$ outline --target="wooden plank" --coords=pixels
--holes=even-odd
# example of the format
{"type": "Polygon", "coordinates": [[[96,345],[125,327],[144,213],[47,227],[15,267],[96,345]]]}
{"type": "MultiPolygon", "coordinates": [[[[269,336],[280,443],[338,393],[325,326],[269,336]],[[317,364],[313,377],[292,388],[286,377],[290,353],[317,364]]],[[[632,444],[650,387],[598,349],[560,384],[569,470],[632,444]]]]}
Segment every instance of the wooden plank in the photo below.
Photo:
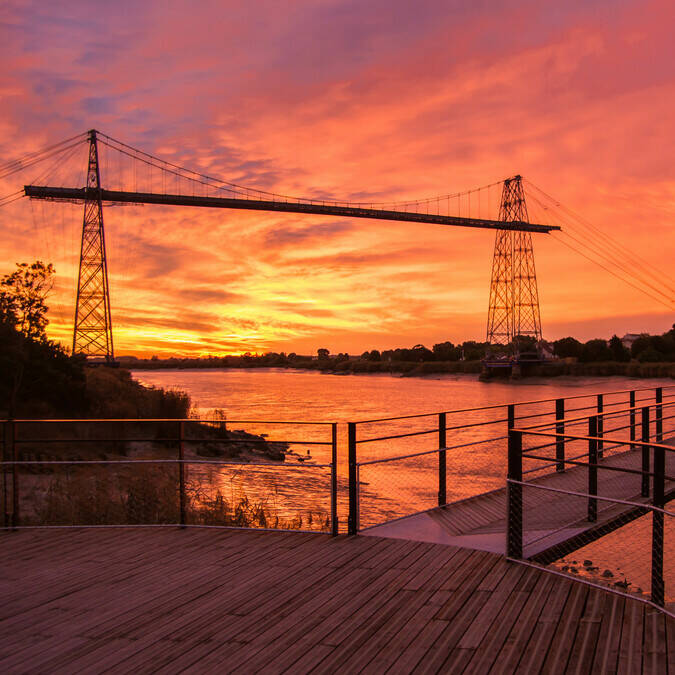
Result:
{"type": "Polygon", "coordinates": [[[424,627],[410,644],[401,651],[391,666],[389,672],[395,675],[406,675],[412,672],[417,666],[421,660],[429,651],[432,645],[437,641],[441,634],[447,630],[448,626],[448,622],[432,618],[424,627]]]}
{"type": "MultiPolygon", "coordinates": [[[[518,622],[519,616],[529,596],[528,592],[515,590],[510,595],[499,613],[481,638],[478,646],[472,649],[474,655],[467,665],[466,672],[478,674],[488,672],[492,667],[498,654],[504,645],[507,637],[514,625],[518,622]]],[[[459,644],[460,647],[469,642],[463,637],[459,644]]]]}
{"type": "Polygon", "coordinates": [[[592,671],[595,653],[599,637],[602,619],[604,615],[606,606],[608,606],[609,594],[597,589],[590,589],[584,610],[579,621],[579,625],[572,648],[567,667],[570,672],[581,673],[592,671]]]}
{"type": "MultiPolygon", "coordinates": [[[[494,632],[492,628],[497,617],[502,615],[502,610],[506,604],[521,604],[519,603],[509,603],[510,597],[524,571],[524,567],[512,564],[501,581],[492,591],[487,601],[476,615],[458,643],[457,647],[463,649],[477,649],[481,644],[488,633],[494,632]]],[[[496,651],[492,651],[494,656],[501,647],[501,643],[496,651]]],[[[522,599],[523,605],[527,597],[525,593],[522,599]]]]}
{"type": "Polygon", "coordinates": [[[312,645],[319,641],[321,633],[315,634],[316,629],[311,627],[329,617],[333,619],[343,613],[343,617],[351,615],[345,609],[345,596],[349,597],[350,592],[357,596],[363,595],[367,598],[369,593],[377,595],[377,585],[381,583],[385,589],[390,579],[395,578],[397,572],[392,570],[383,574],[374,570],[364,570],[356,568],[351,571],[356,576],[357,584],[347,576],[342,578],[322,595],[313,593],[313,589],[307,589],[309,600],[300,604],[292,612],[279,616],[275,613],[272,615],[265,631],[255,630],[251,639],[250,628],[240,638],[253,641],[236,652],[234,660],[230,654],[229,664],[233,666],[245,660],[248,664],[252,658],[270,659],[285,649],[284,644],[290,644],[297,650],[297,659],[312,645]],[[325,595],[332,592],[332,596],[325,595]]]}
{"type": "Polygon", "coordinates": [[[566,669],[577,632],[580,628],[580,620],[584,610],[590,587],[580,583],[574,583],[562,613],[552,640],[543,669],[552,672],[562,672],[566,669]]]}
{"type": "MultiPolygon", "coordinates": [[[[141,606],[141,614],[145,620],[148,620],[147,612],[146,615],[142,614],[142,610],[144,603],[141,603],[140,608],[141,606]]],[[[139,599],[136,597],[134,597],[134,600],[136,601],[139,599]]],[[[128,614],[128,609],[122,611],[126,611],[127,616],[128,614]]],[[[114,634],[109,637],[115,637],[115,633],[114,634]]],[[[117,629],[116,634],[119,634],[119,629],[118,631],[117,629]]],[[[171,593],[171,589],[169,589],[169,593],[171,593]]],[[[71,653],[70,657],[74,656],[71,653]]],[[[189,588],[188,591],[189,593],[189,588]]],[[[193,591],[194,593],[194,588],[193,591]]],[[[135,605],[138,606],[140,605],[135,605]]],[[[116,621],[117,623],[117,618],[116,621]]]]}
{"type": "MultiPolygon", "coordinates": [[[[222,598],[220,617],[209,615],[208,606],[201,605],[194,610],[197,614],[196,621],[185,622],[188,629],[181,634],[179,630],[170,633],[165,637],[159,629],[147,635],[129,654],[125,654],[123,662],[125,669],[134,669],[148,662],[156,665],[158,661],[164,659],[161,644],[161,638],[166,637],[183,642],[186,650],[189,646],[191,632],[197,631],[200,635],[200,639],[215,639],[222,640],[228,638],[226,630],[222,630],[219,626],[220,622],[225,618],[222,614],[227,610],[227,598],[222,598]]],[[[242,616],[230,615],[227,620],[234,623],[231,633],[243,629],[242,616]]],[[[284,596],[280,595],[277,599],[278,604],[283,607],[287,604],[284,596]]],[[[255,625],[259,619],[255,616],[250,616],[251,623],[255,625]]],[[[277,623],[281,617],[275,611],[273,615],[277,623]]],[[[322,573],[330,574],[330,569],[323,569],[322,573]]],[[[302,589],[298,586],[296,591],[302,589]]]]}
{"type": "Polygon", "coordinates": [[[645,608],[644,629],[643,662],[643,673],[646,675],[661,675],[668,672],[668,659],[666,637],[666,626],[665,615],[659,611],[650,607],[645,608]]]}
{"type": "Polygon", "coordinates": [[[349,616],[350,612],[395,581],[399,573],[395,570],[383,571],[354,568],[337,578],[327,579],[324,588],[305,587],[304,594],[297,596],[292,603],[285,602],[277,609],[272,608],[265,621],[256,620],[252,625],[248,625],[232,636],[240,641],[257,641],[262,644],[266,641],[276,639],[279,635],[295,626],[299,620],[310,617],[317,622],[336,623],[349,616]]]}
{"type": "Polygon", "coordinates": [[[500,559],[498,556],[481,551],[477,551],[469,549],[463,549],[458,557],[459,565],[453,567],[441,586],[439,590],[450,591],[455,591],[464,587],[467,569],[476,570],[481,574],[481,580],[500,559]]]}
{"type": "MultiPolygon", "coordinates": [[[[60,578],[64,580],[56,587],[52,582],[47,589],[49,596],[41,596],[37,598],[27,598],[28,606],[22,605],[19,612],[14,614],[15,619],[5,624],[16,630],[22,622],[28,621],[34,628],[36,627],[34,613],[29,616],[24,614],[35,606],[44,609],[49,607],[49,603],[62,603],[66,600],[74,600],[87,606],[87,600],[81,595],[85,593],[93,596],[90,602],[94,602],[99,591],[94,587],[97,585],[114,583],[117,579],[128,579],[136,575],[143,574],[143,566],[138,559],[133,560],[124,565],[122,570],[112,575],[109,568],[102,570],[99,564],[93,567],[97,573],[91,576],[83,573],[82,568],[73,569],[69,566],[65,570],[59,569],[60,578]],[[59,588],[59,592],[57,594],[55,588],[59,588]],[[65,580],[65,589],[63,585],[65,580]]],[[[160,560],[164,563],[171,559],[171,555],[162,552],[160,560]]],[[[185,556],[179,551],[173,551],[173,557],[179,559],[185,556]]],[[[45,565],[41,559],[38,564],[45,565]]]]}
{"type": "MultiPolygon", "coordinates": [[[[114,655],[114,656],[118,661],[121,657],[122,650],[118,650],[114,655]]],[[[138,642],[129,649],[137,650],[140,649],[140,645],[138,642]]],[[[105,646],[105,641],[103,641],[102,653],[103,652],[104,654],[107,650],[105,646]]]]}
{"type": "Polygon", "coordinates": [[[361,631],[354,632],[331,654],[331,662],[324,664],[324,668],[338,668],[348,672],[360,671],[365,668],[369,672],[374,672],[372,668],[367,667],[380,651],[391,642],[405,646],[407,636],[402,632],[402,628],[407,625],[418,611],[422,608],[429,596],[429,593],[403,589],[393,596],[388,607],[384,606],[381,611],[373,615],[361,631]]]}
{"type": "MultiPolygon", "coordinates": [[[[427,586],[433,579],[436,575],[441,573],[452,559],[457,551],[450,548],[443,552],[447,555],[437,555],[433,557],[425,567],[417,572],[414,577],[408,580],[404,588],[407,590],[419,590],[427,586]]],[[[443,579],[447,578],[444,575],[443,579]]],[[[435,584],[436,587],[440,584],[435,584]]]]}
{"type": "Polygon", "coordinates": [[[542,611],[549,598],[550,593],[554,585],[555,576],[541,573],[538,577],[538,581],[531,590],[517,620],[510,630],[496,658],[493,668],[495,673],[513,673],[522,657],[542,611]]]}
{"type": "Polygon", "coordinates": [[[642,671],[642,653],[644,618],[644,606],[640,603],[626,602],[622,625],[617,673],[624,675],[642,671]]]}
{"type": "MultiPolygon", "coordinates": [[[[423,588],[426,593],[418,592],[417,595],[424,597],[426,603],[422,606],[415,602],[410,602],[401,613],[375,635],[370,637],[366,646],[362,645],[350,658],[344,665],[350,671],[350,664],[366,663],[371,654],[376,654],[366,669],[375,672],[382,672],[385,666],[390,665],[396,658],[397,653],[406,648],[425,624],[432,620],[437,611],[436,606],[427,604],[434,593],[447,577],[449,565],[447,560],[443,565],[428,566],[422,575],[418,574],[404,586],[405,590],[419,591],[423,588]],[[418,615],[410,616],[410,610],[420,606],[418,615]],[[411,620],[405,621],[409,615],[411,620]]],[[[451,553],[450,562],[455,557],[451,553]]]]}
{"type": "Polygon", "coordinates": [[[616,673],[618,665],[618,658],[624,609],[626,602],[624,597],[614,594],[607,593],[594,657],[593,672],[616,673]]]}
{"type": "Polygon", "coordinates": [[[413,542],[417,544],[411,551],[398,560],[397,559],[389,560],[390,567],[403,570],[408,568],[427,552],[434,544],[430,544],[421,542],[413,542]]]}
{"type": "Polygon", "coordinates": [[[471,620],[491,595],[489,591],[475,591],[467,597],[465,601],[450,621],[443,621],[444,629],[419,660],[412,672],[422,674],[439,672],[449,654],[456,646],[471,620]]]}
{"type": "MultiPolygon", "coordinates": [[[[501,583],[508,571],[513,568],[513,564],[509,563],[504,560],[499,560],[488,572],[477,587],[478,590],[494,591],[501,583]]],[[[519,568],[524,572],[528,568],[522,567],[519,568]]]]}
{"type": "Polygon", "coordinates": [[[329,665],[332,661],[332,654],[335,648],[324,644],[319,643],[308,649],[301,658],[289,665],[290,672],[295,673],[308,673],[312,671],[317,667],[325,663],[329,665]]]}
{"type": "Polygon", "coordinates": [[[414,614],[391,639],[385,640],[371,661],[367,665],[362,672],[379,673],[387,671],[398,659],[400,654],[406,650],[411,644],[417,642],[419,634],[428,624],[434,622],[433,618],[436,611],[435,607],[427,603],[420,607],[414,614]]]}
{"type": "Polygon", "coordinates": [[[668,673],[671,675],[675,675],[675,619],[671,617],[666,617],[666,645],[668,669],[668,673]]]}
{"type": "Polygon", "coordinates": [[[455,647],[449,655],[441,668],[442,672],[459,673],[467,672],[466,669],[472,658],[475,654],[475,650],[456,648],[455,647]]]}
{"type": "MultiPolygon", "coordinates": [[[[366,592],[354,597],[351,601],[316,625],[308,627],[307,635],[299,635],[301,642],[309,643],[319,641],[342,648],[333,653],[330,664],[345,658],[344,643],[353,644],[355,639],[360,639],[366,626],[381,617],[392,597],[400,590],[435,558],[442,558],[452,555],[452,551],[439,551],[437,547],[433,547],[414,564],[403,571],[391,570],[397,572],[396,576],[373,592],[372,584],[366,592]]],[[[290,653],[308,648],[301,644],[291,648],[290,653]]],[[[290,657],[287,652],[282,658],[290,657]]],[[[267,639],[264,644],[270,644],[267,639]]]]}
{"type": "Polygon", "coordinates": [[[541,671],[547,656],[562,613],[575,582],[558,577],[557,582],[552,589],[547,601],[542,610],[522,656],[516,668],[517,673],[527,674],[541,671]]]}
{"type": "MultiPolygon", "coordinates": [[[[446,581],[441,587],[444,591],[450,582],[451,587],[459,582],[459,588],[452,588],[453,592],[449,599],[438,611],[436,618],[448,621],[459,611],[472,595],[485,576],[495,564],[500,564],[504,562],[496,556],[488,554],[487,556],[473,556],[468,559],[465,564],[454,573],[452,582],[446,581]],[[462,581],[456,579],[460,574],[462,581]]],[[[485,591],[487,597],[489,597],[489,591],[485,591]]]]}

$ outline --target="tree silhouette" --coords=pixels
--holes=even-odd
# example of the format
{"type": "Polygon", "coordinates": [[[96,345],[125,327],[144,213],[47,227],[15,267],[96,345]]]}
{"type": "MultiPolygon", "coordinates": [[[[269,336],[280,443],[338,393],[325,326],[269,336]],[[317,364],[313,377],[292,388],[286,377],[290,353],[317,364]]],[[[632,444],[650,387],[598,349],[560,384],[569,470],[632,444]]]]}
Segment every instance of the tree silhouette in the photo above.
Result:
{"type": "Polygon", "coordinates": [[[625,347],[617,335],[613,335],[609,342],[609,348],[612,354],[613,361],[624,362],[630,361],[631,355],[630,351],[625,347]]]}
{"type": "Polygon", "coordinates": [[[46,299],[52,287],[52,278],[55,272],[52,263],[46,265],[41,261],[37,261],[31,264],[25,263],[17,263],[17,270],[10,274],[5,275],[0,281],[0,315],[6,323],[14,325],[18,331],[26,337],[35,340],[46,340],[45,329],[48,324],[46,299]]]}
{"type": "Polygon", "coordinates": [[[0,410],[11,417],[20,414],[39,417],[55,414],[82,414],[85,409],[85,378],[83,369],[84,361],[81,357],[70,357],[61,346],[47,339],[45,329],[48,323],[45,300],[52,285],[53,266],[37,260],[34,264],[20,263],[14,273],[4,276],[0,281],[0,410]]]}

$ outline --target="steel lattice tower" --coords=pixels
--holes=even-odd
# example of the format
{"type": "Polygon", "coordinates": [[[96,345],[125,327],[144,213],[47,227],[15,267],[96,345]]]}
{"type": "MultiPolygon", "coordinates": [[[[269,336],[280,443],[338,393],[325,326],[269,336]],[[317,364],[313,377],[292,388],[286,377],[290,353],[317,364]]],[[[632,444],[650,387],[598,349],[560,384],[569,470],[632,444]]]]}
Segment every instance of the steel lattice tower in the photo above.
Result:
{"type": "Polygon", "coordinates": [[[79,271],[73,342],[73,354],[78,353],[93,357],[103,357],[107,363],[114,361],[114,357],[106,254],[101,193],[101,184],[96,130],[90,130],[89,135],[89,155],[79,271]]]}
{"type": "MultiPolygon", "coordinates": [[[[508,230],[499,230],[496,234],[493,260],[487,330],[487,343],[507,345],[516,341],[517,336],[530,336],[538,341],[542,340],[539,303],[531,232],[508,230]]],[[[529,222],[523,189],[521,175],[504,181],[499,220],[503,222],[529,222]]]]}

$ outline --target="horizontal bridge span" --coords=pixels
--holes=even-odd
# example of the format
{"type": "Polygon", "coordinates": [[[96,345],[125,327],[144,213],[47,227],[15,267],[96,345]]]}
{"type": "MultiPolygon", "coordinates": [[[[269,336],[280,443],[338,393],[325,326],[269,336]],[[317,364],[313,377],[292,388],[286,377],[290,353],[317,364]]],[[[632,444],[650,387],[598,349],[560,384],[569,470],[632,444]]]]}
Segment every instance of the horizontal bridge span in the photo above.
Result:
{"type": "Polygon", "coordinates": [[[312,214],[411,222],[499,230],[512,230],[543,233],[561,229],[557,226],[534,224],[521,221],[507,222],[470,218],[347,206],[317,202],[288,202],[216,197],[209,197],[117,191],[103,189],[99,191],[85,188],[74,188],[25,186],[25,195],[36,199],[82,201],[86,199],[128,203],[238,209],[312,214]]]}

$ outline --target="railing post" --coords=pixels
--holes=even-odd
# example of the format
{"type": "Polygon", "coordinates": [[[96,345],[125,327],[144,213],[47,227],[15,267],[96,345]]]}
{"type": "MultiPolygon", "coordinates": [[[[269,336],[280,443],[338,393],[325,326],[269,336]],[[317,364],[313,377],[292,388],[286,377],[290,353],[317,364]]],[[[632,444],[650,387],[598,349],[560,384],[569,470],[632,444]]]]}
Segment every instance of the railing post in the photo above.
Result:
{"type": "MultiPolygon", "coordinates": [[[[634,391],[630,391],[629,398],[629,405],[630,409],[629,414],[630,436],[630,440],[633,441],[636,439],[636,415],[635,411],[636,403],[636,392],[634,391]]],[[[632,450],[636,449],[636,445],[632,445],[631,448],[632,450]]]]}
{"type": "Polygon", "coordinates": [[[438,418],[438,445],[439,449],[438,466],[438,506],[444,506],[447,501],[447,494],[446,449],[446,429],[447,425],[446,420],[446,413],[439,413],[438,418]]]}
{"type": "Polygon", "coordinates": [[[358,531],[358,496],[357,473],[356,440],[356,423],[348,422],[348,461],[349,483],[349,502],[348,525],[348,535],[356,535],[358,531]]]}
{"type": "Polygon", "coordinates": [[[507,427],[509,430],[515,427],[515,404],[509,404],[507,410],[507,427]]]}
{"type": "Polygon", "coordinates": [[[183,443],[184,435],[184,423],[181,419],[179,422],[178,450],[179,468],[179,488],[180,510],[180,524],[183,529],[186,525],[186,503],[185,486],[184,453],[184,447],[183,443]]]}
{"type": "MultiPolygon", "coordinates": [[[[650,463],[650,450],[649,446],[642,446],[642,468],[641,494],[644,498],[649,496],[649,489],[650,483],[649,479],[650,463]]],[[[642,407],[642,441],[647,444],[650,440],[650,433],[649,406],[642,407]]]]}
{"type": "Polygon", "coordinates": [[[595,415],[588,418],[588,490],[589,496],[588,501],[587,520],[594,523],[597,519],[597,499],[598,483],[597,476],[598,450],[599,443],[597,439],[599,418],[595,415]]]}
{"type": "Polygon", "coordinates": [[[556,441],[556,472],[564,472],[565,468],[565,439],[563,435],[565,430],[564,418],[565,416],[565,398],[560,398],[556,400],[556,434],[558,434],[556,441]]]}
{"type": "Polygon", "coordinates": [[[332,536],[337,536],[339,527],[337,501],[337,423],[332,423],[331,428],[331,532],[332,536]]]}
{"type": "Polygon", "coordinates": [[[10,445],[9,438],[10,432],[9,428],[10,424],[8,420],[3,423],[3,451],[2,455],[3,463],[2,471],[3,483],[3,507],[4,527],[9,528],[9,510],[8,487],[8,465],[5,463],[10,461],[9,446],[10,445]]]}
{"type": "MultiPolygon", "coordinates": [[[[664,542],[664,512],[653,510],[652,515],[652,560],[651,583],[651,598],[654,603],[660,606],[664,606],[665,594],[663,570],[664,542]]],[[[665,451],[663,447],[654,447],[654,471],[653,494],[653,505],[661,510],[665,507],[665,451]]]]}
{"type": "Polygon", "coordinates": [[[522,482],[522,432],[509,428],[508,437],[508,477],[509,481],[507,485],[507,556],[514,559],[523,559],[523,516],[522,485],[510,482],[515,481],[522,482]]]}
{"type": "Polygon", "coordinates": [[[663,410],[662,406],[663,396],[663,389],[660,387],[656,388],[655,395],[656,406],[655,407],[655,439],[657,443],[662,443],[663,439],[663,410]]]}
{"type": "Polygon", "coordinates": [[[604,403],[603,394],[597,394],[597,437],[600,439],[597,443],[598,459],[602,459],[603,455],[603,442],[602,438],[604,434],[604,415],[602,414],[604,411],[604,403]]]}
{"type": "Polygon", "coordinates": [[[18,458],[18,454],[16,442],[16,423],[12,418],[9,422],[10,433],[9,436],[9,448],[13,463],[12,466],[12,490],[13,502],[12,527],[16,529],[19,525],[20,521],[19,510],[19,491],[18,468],[17,464],[18,458]]]}

